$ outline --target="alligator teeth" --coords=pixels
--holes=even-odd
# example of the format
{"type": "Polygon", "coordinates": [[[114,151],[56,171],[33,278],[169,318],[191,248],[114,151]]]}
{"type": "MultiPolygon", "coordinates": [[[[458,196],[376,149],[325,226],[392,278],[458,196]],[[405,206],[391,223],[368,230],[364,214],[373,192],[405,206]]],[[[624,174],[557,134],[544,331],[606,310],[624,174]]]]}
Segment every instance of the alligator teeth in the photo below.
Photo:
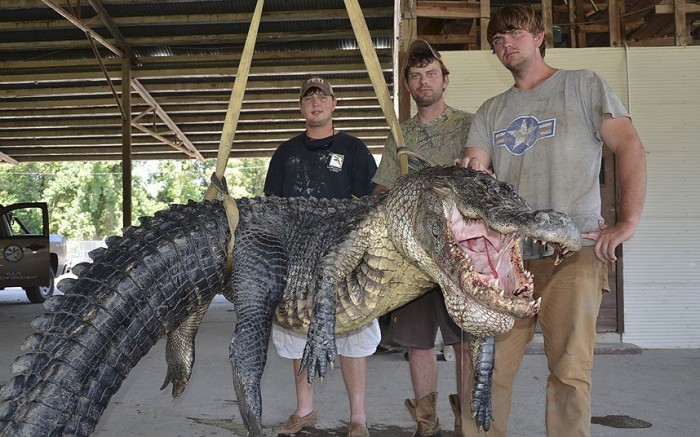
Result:
{"type": "Polygon", "coordinates": [[[500,298],[505,298],[505,290],[501,290],[501,292],[499,294],[500,298]]]}
{"type": "Polygon", "coordinates": [[[533,309],[535,306],[539,309],[541,301],[541,297],[540,296],[537,300],[533,301],[531,301],[528,305],[528,309],[529,311],[533,309]]]}
{"type": "Polygon", "coordinates": [[[563,258],[560,253],[557,253],[556,256],[555,263],[553,264],[557,265],[562,264],[560,263],[564,260],[564,256],[563,258]]]}

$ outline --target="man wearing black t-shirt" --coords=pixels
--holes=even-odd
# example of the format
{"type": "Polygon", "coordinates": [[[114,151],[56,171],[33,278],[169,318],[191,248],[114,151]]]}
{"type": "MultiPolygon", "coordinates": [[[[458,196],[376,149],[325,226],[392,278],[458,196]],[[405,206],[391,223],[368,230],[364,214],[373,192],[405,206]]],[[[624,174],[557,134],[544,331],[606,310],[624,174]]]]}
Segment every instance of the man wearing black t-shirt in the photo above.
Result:
{"type": "MultiPolygon", "coordinates": [[[[336,100],[330,83],[321,77],[313,77],[303,82],[300,94],[300,108],[305,120],[305,132],[281,144],[274,154],[270,162],[265,183],[264,191],[267,196],[293,197],[342,198],[359,197],[371,194],[375,186],[371,180],[377,168],[376,162],[366,146],[361,140],[334,128],[332,114],[336,106],[336,100]]],[[[365,437],[369,435],[366,423],[365,404],[366,380],[366,357],[374,353],[381,338],[379,324],[375,321],[351,333],[336,337],[336,345],[340,358],[341,368],[350,403],[351,417],[348,437],[365,437]]],[[[317,418],[313,405],[313,386],[307,383],[307,373],[298,374],[307,337],[273,325],[272,339],[279,355],[293,360],[295,376],[297,407],[288,420],[276,429],[276,433],[286,435],[295,434],[305,427],[315,425],[317,418]]]]}

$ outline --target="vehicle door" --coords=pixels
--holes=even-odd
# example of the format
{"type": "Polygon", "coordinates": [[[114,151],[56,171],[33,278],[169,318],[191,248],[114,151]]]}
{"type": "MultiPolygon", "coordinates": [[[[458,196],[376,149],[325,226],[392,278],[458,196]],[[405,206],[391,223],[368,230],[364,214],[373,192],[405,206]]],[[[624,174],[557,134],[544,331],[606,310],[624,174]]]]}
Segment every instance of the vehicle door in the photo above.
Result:
{"type": "Polygon", "coordinates": [[[50,265],[49,230],[47,203],[20,203],[0,208],[0,282],[0,288],[9,286],[18,287],[40,286],[49,283],[50,265]]]}

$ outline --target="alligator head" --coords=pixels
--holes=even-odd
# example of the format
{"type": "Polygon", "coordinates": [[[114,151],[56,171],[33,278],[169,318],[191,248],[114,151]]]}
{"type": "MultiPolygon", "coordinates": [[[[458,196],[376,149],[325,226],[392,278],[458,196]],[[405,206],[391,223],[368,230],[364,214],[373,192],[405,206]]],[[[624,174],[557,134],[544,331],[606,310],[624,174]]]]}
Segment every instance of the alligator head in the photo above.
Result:
{"type": "Polygon", "coordinates": [[[534,315],[539,309],[540,301],[533,299],[533,277],[523,266],[519,241],[525,237],[555,248],[557,264],[572,252],[579,250],[581,243],[580,233],[567,215],[551,210],[533,211],[509,184],[500,182],[488,173],[453,166],[433,168],[407,178],[390,191],[387,201],[389,215],[401,219],[395,220],[389,219],[390,237],[399,251],[419,265],[442,289],[448,311],[455,322],[464,330],[478,336],[497,335],[511,330],[515,317],[524,318],[534,315]]]}

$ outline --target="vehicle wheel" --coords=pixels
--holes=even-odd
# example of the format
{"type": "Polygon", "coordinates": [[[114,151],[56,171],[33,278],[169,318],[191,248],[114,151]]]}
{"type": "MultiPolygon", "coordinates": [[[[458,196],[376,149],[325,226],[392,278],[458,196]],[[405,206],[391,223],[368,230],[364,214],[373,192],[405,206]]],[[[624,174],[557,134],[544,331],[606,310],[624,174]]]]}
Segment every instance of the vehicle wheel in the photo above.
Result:
{"type": "Polygon", "coordinates": [[[42,303],[54,294],[54,288],[55,282],[53,269],[50,267],[50,282],[48,286],[27,287],[25,290],[27,297],[32,303],[42,303]]]}

